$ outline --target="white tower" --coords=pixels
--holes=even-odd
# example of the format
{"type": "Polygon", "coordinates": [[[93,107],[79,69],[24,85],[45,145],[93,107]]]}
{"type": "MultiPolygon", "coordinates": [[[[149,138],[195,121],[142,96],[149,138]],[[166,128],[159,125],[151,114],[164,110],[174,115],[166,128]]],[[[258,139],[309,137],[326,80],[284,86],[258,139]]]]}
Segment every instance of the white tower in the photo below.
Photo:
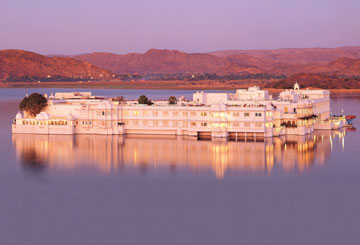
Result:
{"type": "Polygon", "coordinates": [[[299,84],[296,82],[294,86],[294,90],[299,90],[300,88],[299,84]]]}

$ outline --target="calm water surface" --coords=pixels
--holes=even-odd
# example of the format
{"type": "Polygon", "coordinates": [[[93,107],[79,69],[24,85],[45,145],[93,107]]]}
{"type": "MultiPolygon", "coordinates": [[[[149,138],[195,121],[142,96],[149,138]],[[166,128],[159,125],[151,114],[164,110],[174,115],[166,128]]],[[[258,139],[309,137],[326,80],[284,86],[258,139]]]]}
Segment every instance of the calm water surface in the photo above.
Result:
{"type": "MultiPolygon", "coordinates": [[[[73,136],[11,135],[10,122],[16,113],[19,100],[27,93],[35,92],[70,91],[74,89],[0,89],[0,152],[1,156],[0,171],[0,244],[358,244],[360,221],[360,169],[359,132],[355,128],[337,131],[318,131],[305,137],[281,137],[259,142],[196,141],[180,137],[150,137],[94,136],[83,135],[73,136]]],[[[108,96],[122,95],[132,99],[144,94],[153,99],[165,99],[170,95],[191,97],[192,91],[118,90],[92,90],[96,94],[108,96]]],[[[360,94],[332,97],[333,115],[342,113],[360,115],[360,94]]]]}

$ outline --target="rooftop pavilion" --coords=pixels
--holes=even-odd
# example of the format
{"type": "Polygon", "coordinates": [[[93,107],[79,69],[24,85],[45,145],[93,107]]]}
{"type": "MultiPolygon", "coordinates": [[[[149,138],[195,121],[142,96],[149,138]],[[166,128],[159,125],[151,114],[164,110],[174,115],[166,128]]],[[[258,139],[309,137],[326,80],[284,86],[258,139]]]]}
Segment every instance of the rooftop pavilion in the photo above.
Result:
{"type": "Polygon", "coordinates": [[[237,101],[263,101],[271,99],[273,97],[269,96],[269,95],[267,90],[262,90],[258,87],[256,86],[252,86],[254,87],[250,87],[247,89],[238,89],[235,94],[227,93],[206,93],[203,91],[199,92],[199,91],[193,94],[193,101],[197,103],[207,105],[219,103],[228,104],[235,104],[232,102],[237,101]]]}
{"type": "Polygon", "coordinates": [[[50,97],[49,95],[49,99],[56,99],[60,100],[73,99],[95,99],[97,98],[102,99],[105,97],[93,96],[91,92],[56,92],[54,97],[53,93],[51,93],[50,97]]]}

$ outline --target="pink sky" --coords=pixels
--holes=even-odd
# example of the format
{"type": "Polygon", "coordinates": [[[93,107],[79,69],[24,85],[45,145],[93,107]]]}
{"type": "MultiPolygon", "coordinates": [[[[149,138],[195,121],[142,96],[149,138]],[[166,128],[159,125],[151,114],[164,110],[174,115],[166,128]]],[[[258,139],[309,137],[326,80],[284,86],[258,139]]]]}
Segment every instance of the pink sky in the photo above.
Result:
{"type": "Polygon", "coordinates": [[[98,51],[119,53],[138,52],[143,52],[150,48],[169,49],[176,49],[188,52],[204,52],[231,49],[266,49],[300,47],[332,47],[360,45],[360,16],[358,12],[360,8],[360,1],[356,0],[205,0],[79,0],[0,0],[0,49],[7,49],[11,48],[28,50],[44,54],[74,54],[98,51]]]}

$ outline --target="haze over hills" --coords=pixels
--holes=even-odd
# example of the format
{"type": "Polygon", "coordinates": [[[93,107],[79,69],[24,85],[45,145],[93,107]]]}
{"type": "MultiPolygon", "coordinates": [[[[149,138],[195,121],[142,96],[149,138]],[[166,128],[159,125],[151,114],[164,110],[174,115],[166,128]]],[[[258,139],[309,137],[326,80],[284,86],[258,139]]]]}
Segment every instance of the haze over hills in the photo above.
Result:
{"type": "Polygon", "coordinates": [[[123,55],[108,53],[93,53],[73,56],[73,58],[83,61],[86,61],[118,74],[127,73],[147,74],[152,73],[164,73],[168,74],[193,72],[204,73],[228,74],[247,73],[255,74],[257,73],[280,74],[290,75],[302,72],[311,72],[332,73],[348,75],[360,75],[360,70],[356,70],[356,65],[351,65],[359,62],[355,59],[360,59],[360,46],[354,47],[332,48],[281,49],[273,50],[244,50],[222,51],[207,53],[187,53],[175,50],[165,50],[151,49],[143,54],[135,53],[131,53],[123,55]]]}
{"type": "Polygon", "coordinates": [[[113,77],[113,73],[107,71],[101,68],[95,66],[87,62],[77,60],[67,57],[49,57],[26,51],[18,50],[0,50],[0,80],[6,81],[43,80],[52,80],[57,79],[62,81],[67,80],[72,81],[90,79],[101,79],[113,77]]]}

